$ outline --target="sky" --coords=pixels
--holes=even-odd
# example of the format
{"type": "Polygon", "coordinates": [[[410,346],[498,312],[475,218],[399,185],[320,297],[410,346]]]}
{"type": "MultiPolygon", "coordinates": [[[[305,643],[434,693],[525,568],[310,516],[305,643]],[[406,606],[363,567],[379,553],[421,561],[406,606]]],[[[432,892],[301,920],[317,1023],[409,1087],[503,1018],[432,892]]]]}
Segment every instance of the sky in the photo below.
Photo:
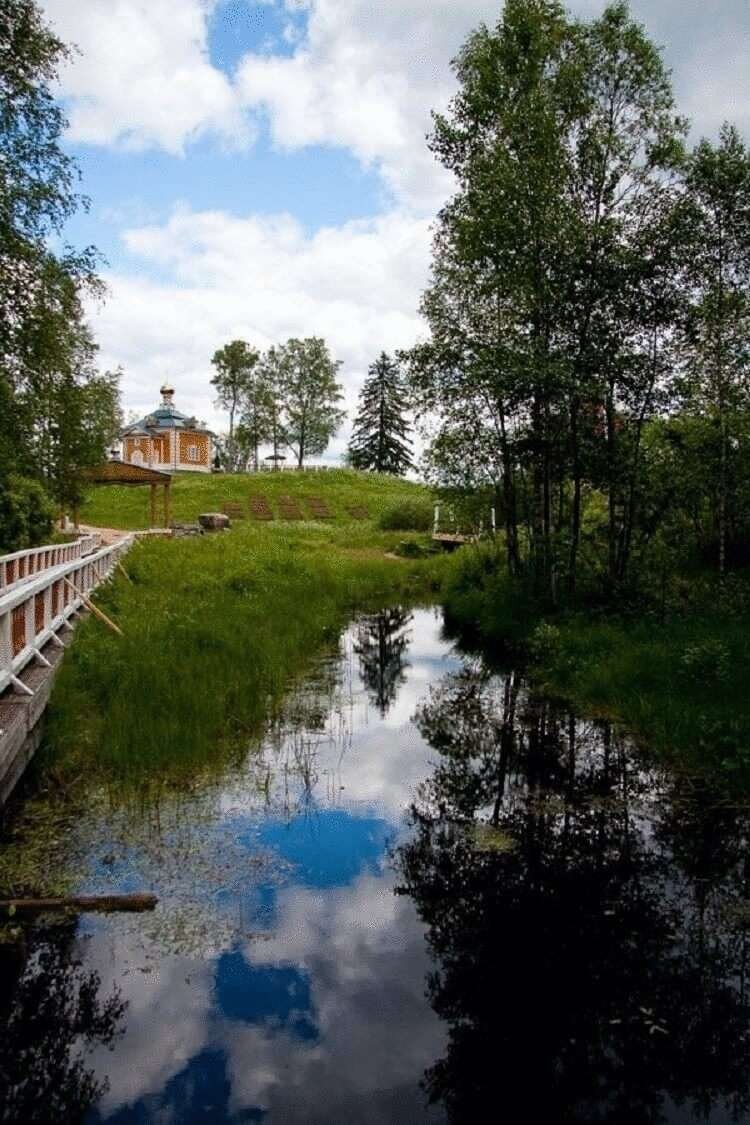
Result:
{"type": "MultiPolygon", "coordinates": [[[[431,225],[452,184],[426,146],[431,110],[444,108],[456,86],[449,62],[478,23],[494,24],[502,14],[499,0],[39,0],[52,26],[77,51],[60,76],[58,93],[70,122],[64,143],[78,161],[91,208],[72,219],[66,237],[77,245],[96,245],[104,257],[108,298],[89,310],[103,368],[122,366],[124,410],[146,413],[156,406],[164,379],[175,385],[175,406],[221,430],[228,424],[213,402],[211,357],[217,348],[238,336],[262,349],[293,336],[322,335],[338,361],[348,409],[352,413],[368,366],[380,351],[407,347],[426,334],[417,307],[429,274],[431,225]]],[[[692,119],[692,139],[716,136],[723,120],[731,119],[750,140],[750,0],[632,0],[631,10],[661,47],[671,69],[680,111],[692,119]]],[[[570,10],[584,17],[600,13],[603,0],[571,0],[570,10]]],[[[325,460],[335,460],[346,447],[348,425],[332,443],[325,460]]]]}

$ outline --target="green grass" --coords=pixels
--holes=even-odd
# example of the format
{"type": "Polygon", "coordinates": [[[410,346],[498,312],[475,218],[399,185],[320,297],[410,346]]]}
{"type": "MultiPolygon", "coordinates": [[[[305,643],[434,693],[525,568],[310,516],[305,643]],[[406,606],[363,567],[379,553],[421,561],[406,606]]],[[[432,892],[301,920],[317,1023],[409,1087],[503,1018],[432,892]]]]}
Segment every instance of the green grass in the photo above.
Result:
{"type": "Polygon", "coordinates": [[[663,625],[655,620],[591,621],[581,616],[566,617],[557,624],[557,637],[536,662],[538,678],[546,688],[575,702],[581,709],[618,719],[653,748],[671,754],[692,767],[741,771],[750,777],[750,662],[747,643],[748,619],[716,614],[672,619],[663,625]],[[718,667],[712,656],[718,647],[724,659],[718,667]]]}
{"type": "MultiPolygon", "coordinates": [[[[397,602],[412,603],[434,599],[446,560],[442,556],[408,559],[390,557],[405,534],[378,530],[372,520],[346,522],[340,514],[335,521],[265,524],[239,520],[229,532],[195,538],[145,541],[134,546],[124,561],[132,583],[121,577],[98,592],[95,600],[120,626],[125,636],[118,638],[91,616],[83,622],[58,679],[50,708],[43,765],[59,777],[94,776],[106,781],[172,774],[183,776],[220,764],[247,748],[290,685],[357,610],[397,602]]],[[[354,491],[375,513],[399,491],[419,491],[416,485],[333,473],[308,488],[342,507],[354,491]]],[[[217,505],[205,502],[205,493],[215,494],[215,479],[182,478],[179,483],[183,518],[217,505]]],[[[102,525],[133,526],[137,509],[123,513],[116,507],[118,489],[105,494],[109,508],[98,508],[102,525]]],[[[247,479],[224,480],[221,495],[242,495],[247,479]]],[[[308,487],[308,479],[285,474],[284,489],[308,487]]]]}
{"type": "Polygon", "coordinates": [[[724,600],[707,595],[662,616],[651,608],[617,614],[617,606],[590,612],[553,611],[538,604],[523,588],[509,580],[500,557],[487,549],[465,549],[443,573],[443,599],[452,625],[497,650],[502,659],[527,665],[537,688],[574,704],[581,713],[610,718],[622,724],[640,740],[689,769],[721,770],[750,783],[750,622],[748,581],[736,578],[732,594],[724,600]]]}
{"type": "MultiPolygon", "coordinates": [[[[346,510],[351,505],[365,505],[372,522],[376,523],[388,508],[405,501],[429,503],[431,495],[422,485],[399,478],[362,473],[344,469],[321,472],[270,472],[258,474],[176,474],[171,485],[173,522],[193,522],[201,512],[220,511],[224,502],[240,502],[246,510],[249,496],[265,496],[277,518],[279,497],[289,495],[299,499],[307,515],[306,500],[311,497],[321,497],[326,500],[333,515],[333,523],[342,526],[352,522],[346,510]]],[[[96,526],[135,530],[149,527],[150,488],[106,485],[91,489],[81,509],[81,521],[96,526]]],[[[158,517],[161,521],[161,492],[160,488],[158,517]]]]}

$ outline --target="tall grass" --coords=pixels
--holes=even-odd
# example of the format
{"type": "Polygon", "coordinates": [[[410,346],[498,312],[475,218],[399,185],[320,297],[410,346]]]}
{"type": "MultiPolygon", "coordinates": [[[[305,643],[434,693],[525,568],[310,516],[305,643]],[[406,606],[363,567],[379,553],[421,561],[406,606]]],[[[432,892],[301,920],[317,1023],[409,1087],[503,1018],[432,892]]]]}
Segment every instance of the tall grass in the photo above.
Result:
{"type": "Polygon", "coordinates": [[[97,593],[97,602],[120,626],[125,636],[117,638],[92,617],[83,622],[61,672],[50,707],[44,762],[69,775],[85,772],[108,779],[171,771],[184,774],[227,759],[256,734],[292,680],[356,610],[397,600],[427,600],[438,586],[442,559],[404,561],[385,557],[395,538],[357,524],[344,527],[303,524],[286,526],[239,525],[230,533],[194,539],[152,541],[135,546],[125,560],[131,583],[122,578],[97,593]]]}

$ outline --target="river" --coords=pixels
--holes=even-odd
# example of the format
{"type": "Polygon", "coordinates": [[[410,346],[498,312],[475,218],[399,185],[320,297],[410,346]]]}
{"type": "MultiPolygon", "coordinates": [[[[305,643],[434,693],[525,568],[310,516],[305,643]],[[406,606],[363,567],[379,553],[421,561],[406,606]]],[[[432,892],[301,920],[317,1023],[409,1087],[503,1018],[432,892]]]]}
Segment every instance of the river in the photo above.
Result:
{"type": "Polygon", "coordinates": [[[395,608],[354,621],[233,767],[125,801],[98,792],[70,819],[50,861],[65,868],[67,886],[74,892],[153,890],[161,900],[153,914],[89,916],[38,925],[1,947],[0,1121],[108,1122],[416,1125],[421,1122],[750,1122],[750,1011],[746,997],[750,920],[750,816],[707,779],[671,772],[605,722],[587,720],[534,693],[520,672],[498,668],[447,638],[439,610],[395,608]]]}

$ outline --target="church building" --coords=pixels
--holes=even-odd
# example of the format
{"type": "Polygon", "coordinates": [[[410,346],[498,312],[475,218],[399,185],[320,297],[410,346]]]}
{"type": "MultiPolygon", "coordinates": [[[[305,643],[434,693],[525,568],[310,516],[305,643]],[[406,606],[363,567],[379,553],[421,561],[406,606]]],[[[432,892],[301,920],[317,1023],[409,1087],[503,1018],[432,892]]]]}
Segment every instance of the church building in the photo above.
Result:
{"type": "Polygon", "coordinates": [[[165,384],[161,389],[162,401],[160,406],[144,418],[125,427],[121,434],[123,441],[122,457],[125,462],[165,471],[185,470],[199,472],[210,472],[212,467],[214,434],[194,417],[188,417],[176,409],[173,404],[174,388],[165,384]]]}

